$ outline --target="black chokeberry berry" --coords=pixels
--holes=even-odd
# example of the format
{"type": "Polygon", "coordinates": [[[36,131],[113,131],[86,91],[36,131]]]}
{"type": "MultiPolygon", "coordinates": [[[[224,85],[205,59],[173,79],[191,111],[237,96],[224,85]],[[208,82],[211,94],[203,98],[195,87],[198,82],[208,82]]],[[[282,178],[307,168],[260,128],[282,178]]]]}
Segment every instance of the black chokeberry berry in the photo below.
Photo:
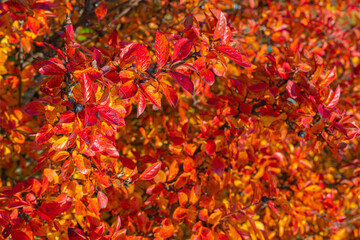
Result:
{"type": "Polygon", "coordinates": [[[77,113],[81,112],[83,109],[83,105],[79,103],[76,103],[74,106],[74,111],[77,113]]]}
{"type": "Polygon", "coordinates": [[[298,132],[298,136],[301,138],[304,138],[305,136],[305,131],[301,130],[298,132]]]}
{"type": "Polygon", "coordinates": [[[102,37],[105,35],[105,31],[102,30],[98,32],[98,34],[101,38],[102,37]]]}
{"type": "Polygon", "coordinates": [[[265,196],[264,196],[260,199],[265,203],[266,203],[270,201],[271,199],[265,196]]]}

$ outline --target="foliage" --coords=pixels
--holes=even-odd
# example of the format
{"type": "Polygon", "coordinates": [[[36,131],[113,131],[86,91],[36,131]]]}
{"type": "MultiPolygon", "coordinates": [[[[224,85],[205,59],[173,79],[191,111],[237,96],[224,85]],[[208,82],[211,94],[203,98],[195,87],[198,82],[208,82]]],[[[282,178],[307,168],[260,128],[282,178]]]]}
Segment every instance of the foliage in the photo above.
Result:
{"type": "Polygon", "coordinates": [[[330,239],[359,238],[360,209],[359,124],[360,23],[359,6],[352,1],[258,1],[251,0],[238,3],[227,1],[91,1],[27,1],[0,2],[0,142],[1,166],[0,199],[0,231],[4,239],[224,239],[330,239]]]}

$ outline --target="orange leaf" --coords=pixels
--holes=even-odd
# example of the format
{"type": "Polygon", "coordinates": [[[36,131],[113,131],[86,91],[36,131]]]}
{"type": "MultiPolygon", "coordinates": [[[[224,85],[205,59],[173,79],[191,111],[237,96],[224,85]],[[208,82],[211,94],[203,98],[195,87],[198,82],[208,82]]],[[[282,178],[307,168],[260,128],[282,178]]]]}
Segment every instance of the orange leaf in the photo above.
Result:
{"type": "Polygon", "coordinates": [[[141,93],[139,93],[139,100],[137,110],[137,118],[143,113],[146,107],[146,100],[143,94],[141,93]]]}
{"type": "Polygon", "coordinates": [[[178,163],[175,159],[171,164],[169,168],[168,179],[167,181],[169,182],[173,180],[177,175],[179,171],[179,168],[178,163]]]}
{"type": "Polygon", "coordinates": [[[330,85],[335,79],[337,76],[336,66],[334,66],[332,70],[328,72],[324,79],[320,81],[319,86],[325,86],[325,87],[330,85]]]}
{"type": "Polygon", "coordinates": [[[155,51],[157,62],[157,66],[160,68],[165,65],[169,57],[169,42],[166,36],[162,32],[158,31],[156,32],[155,45],[155,51]]]}
{"type": "Polygon", "coordinates": [[[216,25],[214,34],[213,38],[213,42],[214,41],[218,39],[222,38],[223,34],[224,36],[226,25],[227,25],[227,21],[225,16],[223,12],[220,12],[219,17],[219,18],[216,25]]]}
{"type": "Polygon", "coordinates": [[[35,140],[36,144],[41,145],[47,142],[55,133],[54,128],[49,124],[45,124],[47,125],[42,126],[37,133],[36,136],[35,140]]]}
{"type": "Polygon", "coordinates": [[[127,99],[133,97],[137,92],[137,85],[133,82],[135,81],[126,81],[119,89],[119,98],[122,99],[127,99]]]}
{"type": "Polygon", "coordinates": [[[137,47],[136,54],[136,60],[135,67],[139,69],[140,71],[144,72],[149,68],[151,63],[151,59],[149,53],[149,52],[146,46],[142,45],[141,45],[137,47]]]}
{"type": "Polygon", "coordinates": [[[51,160],[56,161],[62,161],[66,159],[70,156],[70,153],[66,151],[60,151],[58,152],[57,152],[53,155],[51,156],[51,160]]]}
{"type": "Polygon", "coordinates": [[[91,169],[91,165],[89,160],[87,158],[80,154],[79,154],[75,156],[74,159],[75,164],[79,172],[86,175],[91,169]]]}

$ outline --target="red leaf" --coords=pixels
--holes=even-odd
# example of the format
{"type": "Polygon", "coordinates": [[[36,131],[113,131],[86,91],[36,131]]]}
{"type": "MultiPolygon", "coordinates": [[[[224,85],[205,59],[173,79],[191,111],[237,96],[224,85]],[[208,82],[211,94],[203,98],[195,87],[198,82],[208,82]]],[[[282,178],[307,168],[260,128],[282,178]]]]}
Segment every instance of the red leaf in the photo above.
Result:
{"type": "Polygon", "coordinates": [[[320,104],[318,106],[318,111],[321,117],[322,118],[326,118],[330,117],[331,111],[328,109],[324,107],[320,104]]]}
{"type": "Polygon", "coordinates": [[[140,86],[143,93],[157,108],[161,108],[161,95],[159,91],[151,85],[147,85],[146,87],[146,89],[142,83],[140,86]]]}
{"type": "Polygon", "coordinates": [[[215,154],[216,149],[216,145],[214,141],[215,140],[209,139],[206,144],[206,152],[208,156],[209,154],[209,156],[213,154],[214,152],[215,154]]]}
{"type": "Polygon", "coordinates": [[[267,88],[269,84],[267,83],[256,83],[258,84],[254,84],[247,87],[248,89],[249,90],[253,92],[259,92],[267,88]]]}
{"type": "Polygon", "coordinates": [[[226,45],[230,43],[231,39],[231,31],[229,27],[227,26],[225,29],[225,31],[221,39],[221,43],[222,45],[226,45]]]}
{"type": "Polygon", "coordinates": [[[100,20],[104,19],[107,13],[107,5],[106,1],[100,1],[99,5],[95,8],[94,12],[97,17],[98,22],[100,22],[100,20]]]}
{"type": "Polygon", "coordinates": [[[59,59],[60,63],[55,63],[51,61],[47,60],[41,62],[41,67],[39,68],[39,72],[43,75],[64,75],[65,73],[65,69],[60,60],[59,59]]]}
{"type": "Polygon", "coordinates": [[[132,159],[125,157],[120,157],[119,159],[125,167],[131,169],[135,169],[136,165],[133,161],[132,159]]]}
{"type": "Polygon", "coordinates": [[[153,164],[149,167],[140,175],[139,179],[144,180],[150,180],[154,178],[158,173],[161,167],[162,163],[160,161],[153,164]]]}
{"type": "Polygon", "coordinates": [[[106,207],[108,203],[108,198],[103,192],[99,191],[98,190],[97,197],[98,203],[100,208],[106,208],[106,207]]]}
{"type": "Polygon", "coordinates": [[[120,122],[119,117],[116,111],[113,109],[109,107],[99,107],[98,110],[99,114],[107,121],[112,124],[116,125],[120,125],[120,122]]]}
{"type": "Polygon", "coordinates": [[[251,63],[250,62],[246,57],[241,54],[234,48],[230,46],[225,45],[221,45],[216,47],[215,48],[215,49],[227,56],[232,60],[239,65],[243,67],[251,67],[251,63]]]}
{"type": "Polygon", "coordinates": [[[146,100],[143,94],[141,93],[139,93],[139,100],[137,110],[137,118],[144,112],[146,105],[146,100]]]}
{"type": "Polygon", "coordinates": [[[49,124],[45,124],[47,125],[42,126],[37,133],[36,136],[35,140],[36,144],[41,145],[47,142],[55,133],[54,128],[49,124]]]}
{"type": "Polygon", "coordinates": [[[222,161],[218,156],[216,156],[213,161],[213,167],[214,171],[218,176],[222,177],[223,173],[225,169],[224,163],[222,161]]]}
{"type": "Polygon", "coordinates": [[[131,43],[127,45],[126,46],[122,51],[120,55],[121,63],[122,66],[124,66],[133,62],[136,58],[137,47],[139,46],[139,43],[131,43]]]}
{"type": "Polygon", "coordinates": [[[160,86],[162,86],[162,91],[166,98],[169,104],[174,107],[176,106],[178,99],[177,93],[176,92],[173,88],[172,86],[169,86],[165,84],[160,86]]]}
{"type": "Polygon", "coordinates": [[[326,107],[328,108],[332,108],[335,107],[339,100],[340,96],[340,86],[338,85],[332,98],[332,100],[328,103],[326,107]]]}
{"type": "Polygon", "coordinates": [[[311,66],[305,63],[299,63],[298,68],[303,72],[308,72],[313,68],[311,66]]]}
{"type": "Polygon", "coordinates": [[[287,92],[290,98],[294,99],[298,99],[296,98],[301,97],[301,94],[300,89],[297,85],[297,84],[290,80],[287,81],[287,87],[286,85],[287,92]]]}
{"type": "Polygon", "coordinates": [[[47,202],[43,202],[42,204],[37,210],[39,217],[43,219],[43,220],[50,221],[54,220],[61,212],[60,204],[58,202],[54,201],[49,201],[47,202]]]}
{"type": "Polygon", "coordinates": [[[277,216],[278,218],[279,216],[279,214],[277,208],[274,203],[274,202],[269,201],[268,203],[267,201],[267,204],[274,212],[277,216]]]}
{"type": "Polygon", "coordinates": [[[116,47],[117,47],[118,41],[118,32],[119,31],[115,30],[109,35],[108,42],[109,46],[116,47]]]}
{"type": "Polygon", "coordinates": [[[66,160],[63,164],[63,165],[61,169],[61,176],[64,181],[68,180],[73,174],[75,169],[74,162],[71,160],[70,159],[66,160]]]}
{"type": "Polygon", "coordinates": [[[13,230],[11,233],[12,239],[15,240],[30,240],[30,237],[22,231],[18,230],[13,230]]]}
{"type": "Polygon", "coordinates": [[[96,107],[90,107],[90,106],[85,108],[85,126],[91,126],[95,125],[98,119],[98,111],[96,107]]]}
{"type": "Polygon", "coordinates": [[[33,101],[28,103],[24,106],[24,111],[30,115],[40,115],[45,113],[45,108],[43,104],[41,102],[37,101],[33,101]]]}
{"type": "Polygon", "coordinates": [[[136,60],[135,67],[139,69],[140,71],[144,72],[149,68],[151,63],[151,59],[149,53],[149,52],[146,46],[142,45],[139,45],[136,52],[136,60]]]}
{"type": "MultiPolygon", "coordinates": [[[[65,29],[68,35],[73,42],[74,39],[74,35],[73,26],[71,22],[71,21],[67,22],[66,21],[65,29]]],[[[69,19],[70,21],[70,18],[69,19]]]]}
{"type": "Polygon", "coordinates": [[[85,234],[81,229],[75,228],[77,229],[72,228],[68,228],[68,236],[69,240],[86,240],[88,239],[85,234]]]}
{"type": "Polygon", "coordinates": [[[93,137],[92,142],[90,148],[92,150],[97,152],[101,152],[105,151],[106,148],[108,144],[109,146],[109,140],[106,139],[102,134],[98,133],[95,133],[97,134],[93,137]]]}
{"type": "Polygon", "coordinates": [[[190,78],[187,76],[177,72],[169,72],[170,75],[178,84],[192,95],[194,94],[194,85],[190,78]]]}
{"type": "Polygon", "coordinates": [[[117,223],[115,229],[115,233],[114,231],[115,235],[120,229],[121,225],[121,220],[120,216],[118,216],[117,221],[117,223]]]}
{"type": "Polygon", "coordinates": [[[97,65],[101,65],[100,64],[102,60],[102,56],[101,52],[97,49],[94,49],[92,57],[92,61],[96,60],[97,65]]]}
{"type": "Polygon", "coordinates": [[[169,42],[167,38],[162,32],[158,31],[156,32],[155,45],[155,51],[157,62],[157,66],[160,68],[165,65],[168,59],[169,55],[169,42]]]}
{"type": "Polygon", "coordinates": [[[45,45],[51,48],[59,54],[59,58],[60,57],[63,59],[65,59],[65,53],[64,55],[63,51],[56,47],[48,43],[44,42],[38,42],[42,45],[40,46],[44,46],[45,48],[45,45]]]}
{"type": "Polygon", "coordinates": [[[29,203],[25,201],[21,200],[13,202],[10,203],[9,201],[8,208],[10,209],[17,208],[28,207],[29,205],[29,203]]]}
{"type": "Polygon", "coordinates": [[[133,82],[135,81],[126,81],[119,89],[119,98],[122,99],[127,99],[133,97],[137,92],[137,85],[133,82]]]}
{"type": "Polygon", "coordinates": [[[213,73],[210,69],[208,69],[200,73],[201,77],[203,78],[205,82],[209,84],[210,86],[213,85],[214,81],[215,81],[215,77],[213,73]]]}
{"type": "Polygon", "coordinates": [[[319,86],[328,86],[334,81],[337,76],[336,66],[334,66],[332,70],[329,72],[327,74],[323,80],[319,83],[319,86]]]}
{"type": "Polygon", "coordinates": [[[38,34],[38,33],[40,29],[40,22],[38,21],[34,18],[30,16],[28,16],[27,23],[30,29],[33,33],[38,34]]]}
{"type": "Polygon", "coordinates": [[[226,25],[227,25],[227,21],[225,16],[223,12],[220,11],[219,17],[216,25],[214,34],[213,39],[214,42],[216,40],[222,38],[223,34],[224,36],[226,25]]]}
{"type": "Polygon", "coordinates": [[[59,122],[62,123],[69,123],[74,121],[75,119],[75,113],[72,111],[67,111],[63,112],[60,116],[60,118],[59,122]]]}
{"type": "Polygon", "coordinates": [[[186,38],[182,38],[176,42],[174,49],[174,54],[173,52],[172,60],[173,62],[184,59],[184,58],[188,56],[191,51],[193,44],[194,43],[190,40],[186,38]]]}
{"type": "Polygon", "coordinates": [[[87,102],[90,100],[92,91],[92,85],[90,79],[89,79],[87,74],[85,73],[83,73],[82,76],[83,79],[84,101],[87,102]]]}
{"type": "Polygon", "coordinates": [[[185,31],[189,31],[192,28],[193,24],[193,16],[190,14],[189,14],[185,17],[184,24],[183,22],[184,29],[185,31]]]}

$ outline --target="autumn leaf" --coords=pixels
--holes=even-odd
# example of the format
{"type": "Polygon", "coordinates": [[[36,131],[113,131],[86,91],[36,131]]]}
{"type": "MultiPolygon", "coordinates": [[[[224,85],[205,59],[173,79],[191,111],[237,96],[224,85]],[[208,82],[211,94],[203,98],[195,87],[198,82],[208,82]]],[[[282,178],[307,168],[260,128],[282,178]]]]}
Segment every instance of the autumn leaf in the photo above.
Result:
{"type": "Polygon", "coordinates": [[[64,75],[65,73],[65,69],[60,60],[56,62],[51,61],[47,60],[43,61],[42,60],[39,70],[40,73],[44,75],[64,75]]]}
{"type": "Polygon", "coordinates": [[[143,94],[141,93],[139,93],[139,100],[137,108],[137,117],[138,117],[144,112],[146,105],[146,100],[143,94]]]}
{"type": "Polygon", "coordinates": [[[29,114],[34,116],[36,115],[40,115],[45,113],[45,107],[41,102],[37,101],[33,101],[28,103],[24,106],[24,111],[29,114]]]}
{"type": "Polygon", "coordinates": [[[75,228],[68,228],[68,238],[71,240],[86,240],[88,239],[85,234],[81,229],[75,228]]]}
{"type": "Polygon", "coordinates": [[[334,93],[329,95],[332,96],[331,100],[329,102],[326,106],[328,108],[334,108],[337,104],[340,98],[340,86],[338,85],[334,93]]]}
{"type": "Polygon", "coordinates": [[[82,75],[83,80],[84,92],[84,101],[87,102],[89,101],[91,96],[92,90],[92,86],[90,80],[86,74],[84,72],[82,75]]]}
{"type": "Polygon", "coordinates": [[[194,85],[190,78],[189,77],[177,72],[174,72],[170,71],[169,73],[170,75],[174,80],[176,82],[183,88],[187,91],[192,95],[194,94],[194,85]]]}
{"type": "Polygon", "coordinates": [[[98,203],[100,208],[106,208],[106,207],[108,203],[108,198],[103,192],[99,191],[98,190],[97,197],[98,203]]]}
{"type": "Polygon", "coordinates": [[[150,180],[154,178],[158,173],[161,167],[162,163],[163,162],[156,162],[147,168],[139,177],[139,179],[144,180],[150,180]]]}
{"type": "Polygon", "coordinates": [[[226,28],[227,22],[226,18],[223,12],[220,12],[219,17],[218,15],[218,20],[216,25],[214,34],[213,39],[215,41],[223,37],[226,28]]]}
{"type": "Polygon", "coordinates": [[[97,108],[100,115],[101,116],[107,121],[112,124],[116,125],[120,125],[120,120],[118,115],[116,111],[113,109],[109,107],[102,106],[97,108]]]}
{"type": "Polygon", "coordinates": [[[170,47],[169,46],[169,42],[167,38],[163,32],[158,31],[156,32],[155,45],[155,51],[157,62],[157,66],[159,67],[163,67],[166,63],[169,57],[169,51],[170,47]]]}
{"type": "Polygon", "coordinates": [[[41,145],[46,143],[55,133],[54,128],[49,124],[45,124],[47,125],[42,126],[37,133],[36,136],[35,140],[36,144],[41,145]]]}
{"type": "Polygon", "coordinates": [[[137,92],[137,85],[133,82],[135,81],[128,81],[122,85],[121,86],[119,89],[119,98],[122,99],[127,99],[133,97],[137,92]]]}
{"type": "Polygon", "coordinates": [[[214,48],[229,58],[239,65],[243,67],[251,67],[251,63],[246,57],[241,54],[234,48],[230,46],[225,45],[221,45],[214,48]]]}
{"type": "Polygon", "coordinates": [[[140,71],[144,72],[150,67],[151,61],[151,60],[148,49],[144,45],[140,45],[137,47],[136,54],[136,60],[135,67],[139,69],[140,71]]]}
{"type": "Polygon", "coordinates": [[[193,45],[192,41],[186,38],[182,38],[177,41],[174,47],[174,52],[172,56],[172,62],[178,61],[183,59],[188,56],[191,51],[193,45]]]}

